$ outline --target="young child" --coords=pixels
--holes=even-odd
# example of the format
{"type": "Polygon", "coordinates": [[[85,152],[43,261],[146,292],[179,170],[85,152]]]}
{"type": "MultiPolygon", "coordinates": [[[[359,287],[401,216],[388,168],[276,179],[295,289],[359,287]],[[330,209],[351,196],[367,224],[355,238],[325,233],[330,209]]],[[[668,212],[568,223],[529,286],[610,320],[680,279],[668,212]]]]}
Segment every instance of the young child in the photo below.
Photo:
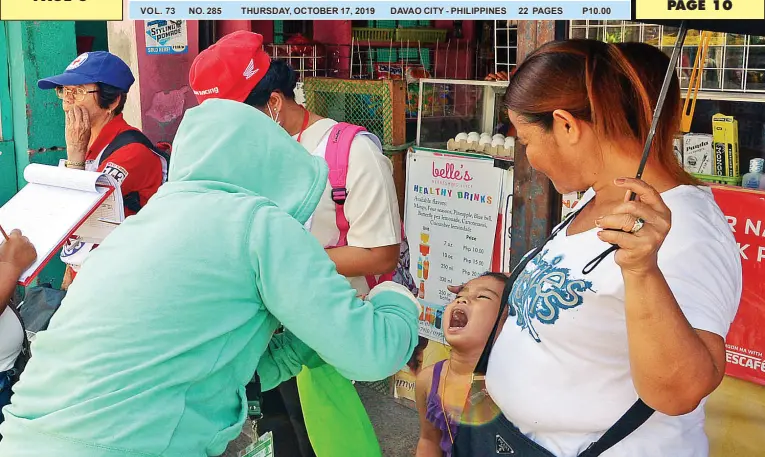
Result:
{"type": "Polygon", "coordinates": [[[496,320],[507,277],[500,273],[487,273],[468,282],[458,291],[455,300],[446,307],[444,318],[444,332],[446,340],[451,347],[450,358],[423,369],[416,378],[416,401],[419,413],[421,430],[416,457],[451,457],[451,453],[457,426],[456,420],[460,415],[469,391],[473,372],[496,320]]]}

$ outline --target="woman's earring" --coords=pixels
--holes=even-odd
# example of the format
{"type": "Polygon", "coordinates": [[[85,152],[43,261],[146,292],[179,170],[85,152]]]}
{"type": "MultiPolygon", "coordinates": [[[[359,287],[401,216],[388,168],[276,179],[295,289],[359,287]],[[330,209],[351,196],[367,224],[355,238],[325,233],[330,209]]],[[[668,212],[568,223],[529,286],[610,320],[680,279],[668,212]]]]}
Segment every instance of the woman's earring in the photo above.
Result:
{"type": "Polygon", "coordinates": [[[274,113],[274,109],[273,111],[270,105],[267,105],[269,111],[269,115],[272,119],[273,121],[279,125],[279,113],[277,110],[275,116],[274,113]]]}

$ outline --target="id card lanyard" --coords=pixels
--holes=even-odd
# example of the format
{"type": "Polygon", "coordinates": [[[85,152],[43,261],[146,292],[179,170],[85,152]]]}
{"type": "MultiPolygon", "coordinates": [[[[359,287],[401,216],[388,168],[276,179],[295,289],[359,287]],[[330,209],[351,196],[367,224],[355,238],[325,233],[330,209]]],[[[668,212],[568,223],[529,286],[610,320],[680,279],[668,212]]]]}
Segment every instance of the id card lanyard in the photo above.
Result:
{"type": "Polygon", "coordinates": [[[247,415],[251,422],[252,430],[252,443],[239,453],[239,457],[274,457],[273,433],[269,431],[261,436],[258,430],[258,423],[263,417],[261,405],[262,405],[262,394],[259,376],[255,375],[253,382],[254,388],[248,389],[247,398],[248,398],[247,415]]]}

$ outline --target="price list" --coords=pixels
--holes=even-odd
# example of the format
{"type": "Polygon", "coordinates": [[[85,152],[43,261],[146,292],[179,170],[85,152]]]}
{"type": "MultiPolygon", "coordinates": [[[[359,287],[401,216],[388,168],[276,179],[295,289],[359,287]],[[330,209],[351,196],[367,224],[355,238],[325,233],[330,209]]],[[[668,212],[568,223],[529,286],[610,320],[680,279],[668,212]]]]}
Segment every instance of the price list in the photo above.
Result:
{"type": "Polygon", "coordinates": [[[425,151],[419,151],[409,155],[406,218],[406,231],[410,246],[411,261],[409,267],[418,287],[419,297],[425,308],[420,324],[421,335],[440,341],[442,337],[443,307],[453,300],[454,295],[448,290],[449,286],[462,284],[490,270],[498,215],[501,188],[502,172],[493,166],[492,160],[446,156],[425,151]]]}

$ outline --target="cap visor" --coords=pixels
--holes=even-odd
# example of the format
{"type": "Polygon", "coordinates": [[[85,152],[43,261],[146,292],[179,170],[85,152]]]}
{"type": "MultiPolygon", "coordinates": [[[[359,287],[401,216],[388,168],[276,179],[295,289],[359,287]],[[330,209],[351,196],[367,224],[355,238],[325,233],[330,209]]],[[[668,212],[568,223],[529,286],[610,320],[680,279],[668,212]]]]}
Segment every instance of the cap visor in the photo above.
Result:
{"type": "Polygon", "coordinates": [[[45,90],[52,89],[59,86],[73,86],[98,82],[92,78],[84,75],[73,73],[65,73],[60,75],[49,77],[38,81],[38,88],[45,90]]]}

